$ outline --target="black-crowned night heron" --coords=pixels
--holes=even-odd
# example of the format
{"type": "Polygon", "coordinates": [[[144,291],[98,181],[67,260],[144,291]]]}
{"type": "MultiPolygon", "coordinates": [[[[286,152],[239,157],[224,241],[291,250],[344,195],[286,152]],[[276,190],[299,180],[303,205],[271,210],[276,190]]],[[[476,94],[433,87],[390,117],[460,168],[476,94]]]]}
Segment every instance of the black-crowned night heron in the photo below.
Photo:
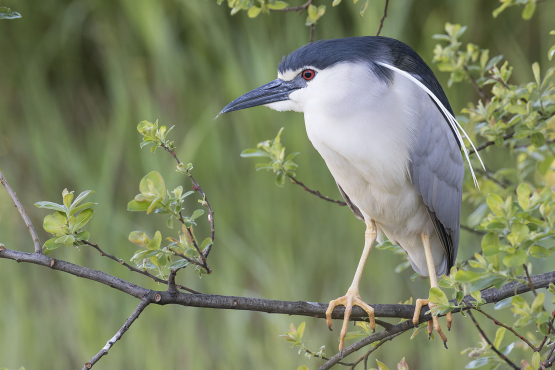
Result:
{"type": "MultiPolygon", "coordinates": [[[[305,45],[282,59],[278,69],[278,78],[236,99],[223,109],[222,113],[263,105],[278,111],[295,111],[304,113],[306,129],[309,139],[325,161],[336,182],[343,197],[355,215],[366,223],[365,246],[353,282],[346,295],[330,302],[327,312],[327,324],[331,328],[331,313],[338,304],[346,307],[339,348],[343,350],[348,321],[353,305],[358,305],[368,313],[371,329],[375,328],[374,309],[360,299],[359,284],[365,263],[375,240],[385,236],[405,250],[415,271],[420,275],[429,276],[432,287],[438,287],[437,277],[449,272],[457,256],[464,170],[461,148],[468,157],[459,129],[466,135],[455,119],[448,100],[432,71],[413,49],[399,41],[383,37],[357,37],[319,41],[305,45]]],[[[436,318],[428,323],[428,334],[434,329],[445,344],[447,340],[436,318]]],[[[428,304],[428,299],[417,299],[413,322],[417,324],[421,306],[428,304]]],[[[446,326],[451,327],[451,318],[448,314],[446,326]]]]}

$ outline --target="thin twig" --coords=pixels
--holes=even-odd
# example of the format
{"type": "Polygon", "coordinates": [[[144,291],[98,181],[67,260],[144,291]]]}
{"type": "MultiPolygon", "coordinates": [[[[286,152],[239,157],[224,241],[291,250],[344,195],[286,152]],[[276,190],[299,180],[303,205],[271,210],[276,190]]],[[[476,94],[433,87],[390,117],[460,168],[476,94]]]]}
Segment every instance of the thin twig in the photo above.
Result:
{"type": "MultiPolygon", "coordinates": [[[[547,368],[551,367],[555,362],[555,353],[554,355],[555,347],[555,343],[554,341],[551,345],[551,347],[546,357],[546,362],[544,363],[544,367],[547,368]]],[[[541,365],[539,370],[541,370],[542,366],[541,365]]]]}
{"type": "MultiPolygon", "coordinates": [[[[209,216],[208,214],[208,219],[210,223],[211,227],[211,232],[210,237],[213,243],[215,236],[214,217],[214,213],[209,203],[206,195],[200,186],[189,171],[186,172],[191,181],[193,185],[193,190],[198,191],[202,198],[202,203],[208,210],[209,216]]],[[[179,166],[181,162],[174,151],[170,149],[165,145],[161,144],[160,146],[173,156],[179,166]]],[[[208,247],[204,253],[204,258],[207,258],[211,250],[213,244],[208,247]]]]}
{"type": "MultiPolygon", "coordinates": [[[[480,151],[490,146],[495,144],[495,141],[489,141],[485,143],[484,143],[476,148],[476,151],[473,150],[475,149],[471,149],[467,152],[470,154],[468,155],[473,154],[477,151],[480,151]]],[[[506,134],[503,138],[505,140],[507,140],[511,138],[515,135],[515,132],[511,132],[513,133],[506,134]]]]}
{"type": "Polygon", "coordinates": [[[509,187],[513,187],[514,185],[509,181],[505,179],[499,180],[493,176],[495,175],[489,171],[485,171],[480,168],[476,168],[475,171],[485,177],[499,186],[505,189],[509,187]]]}
{"type": "Polygon", "coordinates": [[[358,359],[351,365],[351,369],[349,370],[354,370],[355,367],[363,360],[364,360],[364,365],[366,370],[367,366],[367,363],[369,355],[376,350],[382,345],[386,342],[400,335],[405,332],[400,332],[395,334],[394,334],[382,340],[372,348],[365,354],[358,359]]]}
{"type": "Polygon", "coordinates": [[[114,345],[116,341],[120,340],[121,338],[139,316],[146,307],[151,303],[147,296],[145,295],[131,316],[127,320],[126,322],[116,334],[106,344],[91,360],[84,365],[83,370],[87,370],[92,368],[103,356],[107,355],[110,348],[114,345]]]}
{"type": "Polygon", "coordinates": [[[477,329],[486,342],[490,345],[492,350],[511,367],[516,370],[520,370],[520,367],[519,367],[515,364],[496,348],[477,322],[472,313],[471,310],[466,311],[470,317],[475,325],[477,329]]]}
{"type": "Polygon", "coordinates": [[[26,225],[31,235],[34,245],[35,253],[42,254],[42,250],[39,238],[33,225],[30,219],[19,200],[16,194],[10,186],[1,171],[0,173],[0,182],[6,189],[9,195],[14,203],[26,225]]]}
{"type": "Polygon", "coordinates": [[[300,186],[304,188],[304,190],[320,198],[329,202],[335,203],[341,206],[346,206],[347,204],[348,203],[338,200],[332,199],[326,196],[322,195],[319,191],[308,188],[305,184],[298,180],[294,177],[289,175],[287,175],[291,180],[291,182],[300,186]]]}
{"type": "MultiPolygon", "coordinates": [[[[541,351],[547,340],[549,336],[549,332],[548,335],[545,335],[542,341],[538,347],[538,352],[541,351]]],[[[555,309],[552,313],[552,318],[550,324],[547,326],[553,326],[553,325],[555,321],[555,309]]],[[[548,355],[547,357],[549,357],[548,355]]]]}
{"type": "Polygon", "coordinates": [[[387,16],[387,12],[389,1],[390,0],[385,0],[384,12],[382,17],[380,21],[380,23],[376,36],[379,36],[383,26],[384,21],[387,16]]]}
{"type": "Polygon", "coordinates": [[[495,325],[501,326],[508,330],[516,336],[527,344],[534,352],[539,352],[537,351],[541,350],[536,347],[528,340],[522,336],[511,327],[508,326],[502,323],[493,317],[482,310],[475,307],[470,307],[473,309],[482,314],[494,322],[495,325]]]}
{"type": "Polygon", "coordinates": [[[310,32],[309,41],[311,44],[314,40],[315,26],[314,22],[313,24],[311,24],[310,28],[310,32]]]}
{"type": "MultiPolygon", "coordinates": [[[[148,277],[152,279],[156,282],[167,285],[168,281],[159,278],[153,275],[146,271],[138,269],[127,263],[125,261],[105,252],[95,243],[93,243],[86,241],[82,242],[96,249],[102,256],[107,257],[113,260],[126,267],[131,271],[141,274],[148,277]]],[[[194,294],[201,294],[201,293],[189,288],[185,287],[181,285],[176,285],[177,288],[187,291],[194,294]]]]}
{"type": "Polygon", "coordinates": [[[473,86],[477,92],[480,97],[487,103],[491,102],[490,101],[489,97],[487,96],[485,92],[478,84],[476,80],[472,75],[465,64],[463,67],[473,86]]]}
{"type": "MultiPolygon", "coordinates": [[[[490,146],[495,144],[495,141],[489,141],[485,143],[484,143],[476,148],[476,151],[480,151],[490,146]]],[[[515,135],[515,132],[511,132],[513,133],[506,134],[503,138],[503,140],[507,140],[511,138],[515,135]]],[[[474,149],[470,149],[472,150],[469,150],[469,154],[473,154],[475,153],[474,149]]]]}

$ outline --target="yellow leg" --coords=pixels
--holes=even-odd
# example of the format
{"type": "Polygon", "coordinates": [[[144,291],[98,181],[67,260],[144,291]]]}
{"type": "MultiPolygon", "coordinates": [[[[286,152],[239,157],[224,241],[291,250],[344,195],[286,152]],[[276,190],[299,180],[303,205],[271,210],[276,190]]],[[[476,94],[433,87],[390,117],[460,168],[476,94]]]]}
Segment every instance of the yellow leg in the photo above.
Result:
{"type": "MultiPolygon", "coordinates": [[[[421,234],[422,242],[424,247],[430,280],[431,287],[439,287],[437,280],[437,277],[430,244],[429,236],[423,232],[421,234]]],[[[438,317],[434,316],[428,323],[427,330],[430,338],[432,331],[432,327],[437,332],[444,344],[445,348],[447,348],[446,341],[447,343],[447,338],[442,331],[439,322],[438,317]]],[[[435,306],[429,303],[429,299],[417,299],[415,310],[413,317],[413,322],[416,326],[419,322],[419,317],[422,306],[427,305],[431,308],[435,306]]],[[[447,326],[450,331],[452,320],[451,313],[447,313],[447,326]]]]}
{"type": "Polygon", "coordinates": [[[361,307],[369,316],[369,324],[371,329],[375,330],[374,309],[370,306],[361,300],[359,293],[359,285],[364,267],[371,249],[377,237],[377,233],[374,221],[366,223],[367,226],[365,234],[365,246],[352,283],[346,295],[337,299],[330,301],[329,305],[326,312],[326,321],[329,328],[331,331],[332,322],[331,315],[335,307],[339,305],[344,305],[345,307],[344,319],[340,337],[339,351],[342,351],[344,347],[344,341],[350,316],[354,305],[361,307]]]}

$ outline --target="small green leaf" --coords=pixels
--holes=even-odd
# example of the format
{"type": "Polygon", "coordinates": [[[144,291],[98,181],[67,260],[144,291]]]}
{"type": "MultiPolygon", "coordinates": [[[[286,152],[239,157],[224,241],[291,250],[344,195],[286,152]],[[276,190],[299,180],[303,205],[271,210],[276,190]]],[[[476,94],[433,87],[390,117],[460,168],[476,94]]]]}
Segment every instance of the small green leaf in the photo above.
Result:
{"type": "Polygon", "coordinates": [[[149,209],[151,202],[139,202],[135,200],[133,200],[128,203],[127,208],[128,211],[145,211],[149,209]]]}
{"type": "Polygon", "coordinates": [[[522,14],[522,18],[525,20],[530,20],[533,15],[535,11],[536,7],[536,0],[529,0],[525,7],[524,8],[522,14]]]}
{"type": "Polygon", "coordinates": [[[64,244],[56,243],[56,241],[58,238],[57,236],[46,241],[43,246],[43,252],[45,255],[49,255],[52,251],[62,246],[64,244]]]}
{"type": "Polygon", "coordinates": [[[530,189],[527,184],[523,183],[522,183],[518,186],[517,190],[518,202],[521,207],[523,210],[527,210],[530,198],[530,189]]]}
{"type": "Polygon", "coordinates": [[[430,289],[429,294],[429,300],[430,302],[439,306],[444,306],[449,304],[448,299],[441,289],[436,287],[434,287],[430,289]]]}
{"type": "Polygon", "coordinates": [[[537,148],[539,148],[545,145],[546,141],[544,136],[542,133],[538,132],[534,133],[530,136],[530,138],[531,144],[535,146],[537,148]]]}
{"type": "Polygon", "coordinates": [[[152,171],[141,179],[140,186],[140,191],[143,195],[148,196],[148,195],[156,197],[160,197],[162,200],[165,199],[166,193],[166,188],[164,180],[161,174],[156,171],[152,171]]]}
{"type": "Polygon", "coordinates": [[[151,240],[147,243],[146,248],[152,250],[157,250],[159,249],[161,244],[162,238],[160,231],[156,231],[156,232],[152,240],[151,240]]]}
{"type": "Polygon", "coordinates": [[[75,239],[73,235],[65,235],[60,237],[55,240],[55,243],[63,244],[67,246],[67,247],[71,247],[75,241],[75,239]]]}
{"type": "MultiPolygon", "coordinates": [[[[80,211],[84,209],[89,208],[97,203],[87,202],[70,210],[69,215],[71,216],[80,211]]],[[[75,202],[74,203],[75,205],[75,202]]]]}
{"type": "Polygon", "coordinates": [[[332,6],[334,7],[340,4],[342,0],[333,0],[332,6]]]}
{"type": "Polygon", "coordinates": [[[194,220],[199,217],[203,215],[204,214],[204,210],[200,209],[198,209],[193,212],[194,213],[190,216],[190,220],[194,220]]]}
{"type": "Polygon", "coordinates": [[[376,360],[378,366],[378,370],[389,370],[386,365],[381,362],[378,360],[376,360]]]}
{"type": "Polygon", "coordinates": [[[503,327],[501,327],[497,330],[493,345],[496,349],[499,349],[505,333],[506,331],[507,330],[503,327]]]}
{"type": "Polygon", "coordinates": [[[52,215],[47,215],[44,219],[43,226],[44,230],[54,235],[61,236],[61,235],[65,234],[66,230],[63,224],[59,221],[52,215]]]}
{"type": "Polygon", "coordinates": [[[147,244],[150,240],[144,232],[140,231],[132,231],[129,235],[128,239],[133,243],[143,247],[147,245],[147,244]]]}
{"type": "Polygon", "coordinates": [[[10,10],[12,9],[5,7],[0,7],[0,19],[12,19],[21,18],[21,15],[18,13],[10,10]]]}
{"type": "Polygon", "coordinates": [[[532,365],[534,369],[536,369],[540,368],[540,354],[539,352],[535,352],[533,355],[532,360],[532,365]]]}
{"type": "Polygon", "coordinates": [[[538,294],[535,298],[532,304],[532,310],[538,312],[543,308],[543,304],[545,300],[545,294],[543,293],[538,293],[538,294]]]}
{"type": "Polygon", "coordinates": [[[203,250],[211,245],[212,245],[213,242],[209,237],[204,240],[199,248],[202,250],[203,250]]]}
{"type": "Polygon", "coordinates": [[[87,209],[83,210],[76,218],[76,222],[75,226],[72,230],[78,230],[80,229],[88,223],[92,217],[95,211],[90,208],[87,209]]]}
{"type": "Polygon", "coordinates": [[[89,240],[90,234],[88,231],[83,231],[75,235],[76,240],[80,240],[87,241],[89,240]]]}
{"type": "Polygon", "coordinates": [[[66,213],[66,208],[62,205],[57,204],[52,202],[44,201],[40,202],[35,203],[35,206],[39,208],[42,208],[54,210],[64,213],[66,213]]]}
{"type": "Polygon", "coordinates": [[[269,9],[280,10],[281,10],[287,7],[289,4],[283,1],[279,1],[279,0],[272,3],[268,3],[267,5],[269,9]]]}
{"type": "Polygon", "coordinates": [[[189,263],[188,261],[184,259],[180,259],[172,263],[168,266],[169,269],[180,268],[186,267],[189,263]]]}
{"type": "Polygon", "coordinates": [[[482,277],[482,274],[479,274],[472,271],[458,270],[456,274],[455,275],[455,280],[461,283],[466,283],[471,282],[478,279],[482,277]]]}
{"type": "Polygon", "coordinates": [[[246,149],[242,151],[240,155],[242,157],[271,157],[269,153],[263,150],[259,149],[246,149]]]}
{"type": "Polygon", "coordinates": [[[550,256],[551,255],[551,251],[541,246],[535,245],[529,249],[529,253],[532,257],[537,258],[546,258],[550,256]]]}
{"type": "Polygon", "coordinates": [[[510,254],[506,255],[503,259],[503,264],[508,267],[514,267],[519,266],[525,263],[527,259],[527,255],[525,251],[521,250],[517,250],[514,254],[510,254]]]}
{"type": "Polygon", "coordinates": [[[303,336],[305,329],[305,322],[303,321],[299,326],[297,330],[297,340],[300,342],[303,336]]]}
{"type": "Polygon", "coordinates": [[[262,8],[255,6],[254,6],[250,8],[247,13],[249,18],[256,18],[260,13],[262,9],[262,8]]]}
{"type": "Polygon", "coordinates": [[[74,196],[73,192],[68,192],[67,189],[64,189],[63,194],[63,202],[66,209],[69,209],[71,206],[74,196]]]}
{"type": "Polygon", "coordinates": [[[493,193],[488,195],[487,199],[487,203],[490,208],[496,215],[503,216],[504,212],[504,204],[503,199],[498,195],[493,193]]]}

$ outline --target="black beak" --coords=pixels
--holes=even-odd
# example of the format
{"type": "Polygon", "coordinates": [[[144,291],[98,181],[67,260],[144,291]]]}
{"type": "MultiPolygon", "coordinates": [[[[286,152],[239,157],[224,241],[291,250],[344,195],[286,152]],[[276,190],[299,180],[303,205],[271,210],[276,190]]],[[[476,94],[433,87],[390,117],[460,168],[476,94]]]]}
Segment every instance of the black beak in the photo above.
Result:
{"type": "Polygon", "coordinates": [[[290,81],[286,81],[279,79],[275,80],[249,92],[233,101],[221,110],[220,114],[257,106],[263,105],[275,102],[289,100],[290,93],[302,87],[294,80],[290,81]]]}

